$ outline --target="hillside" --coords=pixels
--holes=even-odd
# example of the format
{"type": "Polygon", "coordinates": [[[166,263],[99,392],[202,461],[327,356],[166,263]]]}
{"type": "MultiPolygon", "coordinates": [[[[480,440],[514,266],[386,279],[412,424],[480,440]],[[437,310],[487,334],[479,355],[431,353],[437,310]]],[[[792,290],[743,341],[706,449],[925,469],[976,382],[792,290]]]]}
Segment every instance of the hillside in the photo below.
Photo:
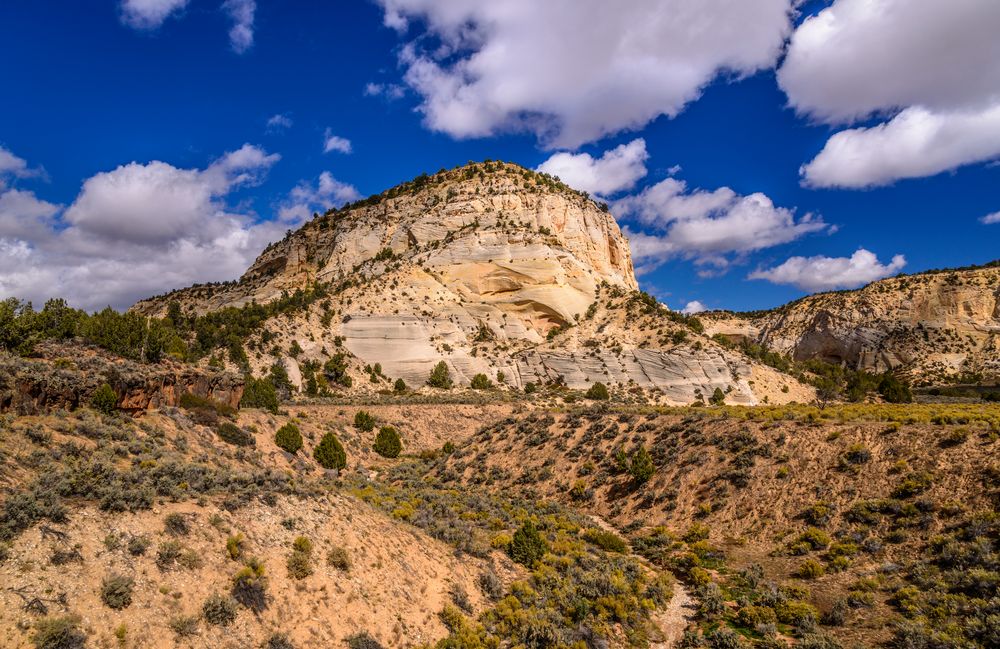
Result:
{"type": "Polygon", "coordinates": [[[601,517],[627,534],[634,548],[685,579],[699,602],[699,628],[708,635],[720,624],[764,646],[819,632],[834,637],[844,646],[990,646],[996,639],[998,493],[1000,406],[857,405],[820,409],[807,407],[697,409],[597,408],[530,413],[483,429],[434,473],[445,483],[488,492],[519,493],[529,498],[551,499],[601,517]]]}
{"type": "Polygon", "coordinates": [[[799,360],[818,359],[872,372],[892,370],[917,384],[966,383],[996,384],[1000,379],[1000,266],[995,263],[987,266],[929,272],[880,280],[858,290],[815,294],[770,311],[741,314],[718,312],[701,315],[708,332],[738,340],[747,339],[799,360]]]}
{"type": "Polygon", "coordinates": [[[478,373],[514,388],[553,382],[584,390],[596,382],[647,392],[653,401],[683,405],[721,389],[738,403],[779,402],[809,398],[809,389],[704,337],[697,321],[668,311],[647,295],[638,292],[627,242],[606,207],[548,177],[512,164],[486,162],[421,177],[363,201],[326,212],[265,250],[239,281],[222,285],[196,286],[137,303],[132,311],[167,318],[183,335],[201,345],[201,353],[237,369],[245,353],[245,366],[259,376],[278,363],[295,388],[305,391],[312,376],[333,360],[339,367],[325,382],[333,390],[350,375],[351,391],[377,390],[400,378],[410,387],[423,387],[432,368],[443,359],[457,385],[467,386],[478,373]]]}

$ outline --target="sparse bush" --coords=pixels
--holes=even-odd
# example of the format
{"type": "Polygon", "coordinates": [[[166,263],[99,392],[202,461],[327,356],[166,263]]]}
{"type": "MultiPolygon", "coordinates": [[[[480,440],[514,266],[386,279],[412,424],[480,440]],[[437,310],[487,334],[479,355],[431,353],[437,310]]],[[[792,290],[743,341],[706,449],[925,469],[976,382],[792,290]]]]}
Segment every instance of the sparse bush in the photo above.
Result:
{"type": "Polygon", "coordinates": [[[100,412],[109,415],[113,413],[117,410],[118,397],[112,388],[108,383],[103,383],[94,393],[91,398],[90,403],[91,407],[100,412]]]}
{"type": "Polygon", "coordinates": [[[440,389],[450,389],[453,384],[448,366],[446,362],[441,360],[434,368],[431,372],[427,382],[429,386],[440,389]]]}
{"type": "Polygon", "coordinates": [[[229,537],[226,543],[226,550],[228,555],[231,559],[236,560],[242,556],[244,551],[245,539],[242,533],[237,534],[229,537]]]}
{"type": "Polygon", "coordinates": [[[278,447],[291,454],[294,454],[303,447],[303,438],[297,426],[292,423],[287,423],[278,430],[275,436],[275,442],[278,447]]]}
{"type": "Polygon", "coordinates": [[[301,580],[313,574],[313,570],[311,560],[309,553],[294,551],[288,557],[287,561],[288,575],[294,579],[301,580]]]}
{"type": "Polygon", "coordinates": [[[370,412],[363,410],[356,411],[354,418],[354,426],[358,429],[365,432],[370,432],[375,429],[376,419],[370,412]]]}
{"type": "Polygon", "coordinates": [[[478,584],[483,594],[493,601],[499,600],[503,595],[504,590],[503,583],[493,570],[479,574],[478,584]]]}
{"type": "Polygon", "coordinates": [[[33,634],[31,640],[36,649],[83,649],[86,644],[87,635],[79,628],[81,618],[75,614],[55,617],[44,617],[35,622],[33,634]]]}
{"type": "Polygon", "coordinates": [[[795,576],[805,579],[817,579],[825,574],[825,570],[822,564],[813,559],[808,559],[803,562],[795,572],[795,576]]]}
{"type": "Polygon", "coordinates": [[[713,392],[713,393],[709,399],[709,403],[716,406],[721,406],[725,404],[725,394],[720,387],[716,387],[713,392]]]}
{"type": "Polygon", "coordinates": [[[587,399],[604,401],[610,399],[610,395],[606,385],[600,382],[596,382],[586,391],[585,396],[587,399]]]}
{"type": "Polygon", "coordinates": [[[394,427],[390,426],[384,426],[379,430],[373,447],[375,451],[384,457],[389,458],[394,458],[398,457],[402,449],[402,444],[398,433],[394,427]]]}
{"type": "Polygon", "coordinates": [[[130,577],[118,574],[113,574],[106,577],[102,582],[100,594],[103,603],[110,608],[117,610],[123,609],[129,606],[132,602],[132,594],[134,586],[134,580],[130,577]]]}
{"type": "Polygon", "coordinates": [[[470,385],[472,389],[481,390],[486,390],[492,388],[493,384],[485,374],[481,373],[477,373],[473,378],[470,385]]]}
{"type": "Polygon", "coordinates": [[[267,607],[267,577],[263,563],[255,557],[248,560],[245,566],[237,572],[233,579],[232,596],[238,602],[256,613],[264,611],[267,607]]]}
{"type": "Polygon", "coordinates": [[[326,432],[319,443],[314,450],[313,455],[314,458],[323,468],[341,470],[346,468],[346,452],[343,446],[335,434],[331,432],[326,432]]]}
{"type": "Polygon", "coordinates": [[[509,554],[514,561],[530,568],[547,552],[547,544],[532,521],[528,520],[514,533],[508,550],[509,554]]]}
{"type": "Polygon", "coordinates": [[[589,528],[584,531],[582,536],[584,540],[608,552],[625,553],[628,548],[624,540],[615,533],[595,528],[589,528]]]}
{"type": "Polygon", "coordinates": [[[161,570],[168,570],[174,566],[180,558],[183,552],[183,548],[179,542],[175,541],[168,541],[158,545],[156,563],[161,570]]]}
{"type": "Polygon", "coordinates": [[[406,392],[407,388],[405,381],[401,378],[397,378],[394,384],[394,392],[398,394],[406,392]]]}
{"type": "Polygon", "coordinates": [[[190,532],[190,522],[188,517],[184,514],[175,512],[167,515],[164,519],[164,528],[167,533],[174,536],[187,536],[190,532]]]}
{"type": "Polygon", "coordinates": [[[202,613],[205,620],[210,624],[221,626],[229,626],[235,621],[237,614],[237,606],[235,601],[231,597],[215,593],[207,598],[202,607],[202,613]]]}
{"type": "Polygon", "coordinates": [[[286,634],[282,633],[273,633],[264,644],[262,649],[295,649],[294,645],[286,634]]]}
{"type": "Polygon", "coordinates": [[[347,644],[349,649],[384,649],[382,645],[367,632],[358,632],[347,638],[347,644]]]}
{"type": "Polygon", "coordinates": [[[238,446],[255,446],[255,440],[253,435],[231,422],[222,422],[216,427],[216,432],[220,439],[227,443],[238,446]]]}
{"type": "Polygon", "coordinates": [[[338,546],[336,546],[327,552],[327,564],[339,570],[346,572],[350,570],[351,564],[349,556],[345,548],[338,546]]]}
{"type": "Polygon", "coordinates": [[[192,637],[198,634],[199,616],[195,615],[190,616],[178,615],[170,619],[168,623],[169,628],[174,632],[178,639],[192,637]]]}
{"type": "Polygon", "coordinates": [[[536,384],[532,382],[529,382],[524,385],[524,390],[525,394],[532,394],[536,392],[538,388],[536,384]]]}
{"type": "Polygon", "coordinates": [[[130,538],[127,544],[126,548],[129,554],[133,556],[141,556],[145,554],[152,542],[149,538],[143,535],[138,535],[130,538]]]}

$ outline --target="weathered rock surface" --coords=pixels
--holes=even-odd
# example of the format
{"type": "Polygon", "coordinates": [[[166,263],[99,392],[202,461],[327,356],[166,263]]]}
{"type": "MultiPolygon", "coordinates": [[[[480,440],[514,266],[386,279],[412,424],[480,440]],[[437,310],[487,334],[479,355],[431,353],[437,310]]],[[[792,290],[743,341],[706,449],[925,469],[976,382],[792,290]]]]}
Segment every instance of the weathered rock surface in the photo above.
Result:
{"type": "Polygon", "coordinates": [[[1000,265],[995,263],[984,267],[931,272],[882,280],[855,291],[816,294],[771,311],[745,314],[719,312],[703,315],[708,334],[720,333],[732,338],[752,340],[800,360],[819,359],[873,372],[896,370],[918,383],[935,383],[943,380],[994,381],[1000,378],[1000,265]]]}
{"type": "Polygon", "coordinates": [[[164,406],[177,406],[182,394],[190,393],[236,407],[242,395],[244,384],[242,377],[233,373],[209,370],[169,361],[153,364],[140,364],[112,356],[100,350],[79,345],[43,343],[36,347],[37,359],[6,355],[0,356],[0,412],[11,411],[21,415],[36,414],[57,409],[72,410],[87,403],[100,385],[107,381],[119,396],[118,407],[127,410],[142,410],[164,406]]]}
{"type": "MultiPolygon", "coordinates": [[[[322,364],[340,350],[351,353],[354,390],[385,387],[357,370],[358,366],[379,364],[385,378],[403,378],[410,387],[423,386],[432,367],[444,359],[458,385],[466,385],[478,372],[518,387],[530,382],[558,380],[573,388],[584,388],[596,381],[658,390],[663,402],[690,403],[699,391],[707,396],[717,387],[732,393],[734,402],[757,403],[747,359],[695,334],[685,344],[663,347],[662,329],[682,327],[653,315],[639,332],[637,321],[617,314],[637,288],[628,243],[605,207],[559,183],[514,164],[469,165],[395,188],[373,199],[319,216],[265,251],[237,283],[213,286],[197,286],[140,302],[132,308],[146,314],[163,315],[174,300],[185,310],[197,313],[254,302],[265,303],[307,286],[328,286],[329,297],[304,310],[270,319],[266,339],[247,341],[251,365],[259,373],[277,361],[283,362],[294,382],[300,382],[304,363],[322,364]],[[577,353],[576,346],[583,335],[601,339],[600,359],[577,353]],[[304,351],[295,360],[283,356],[293,341],[304,351]],[[597,305],[601,289],[610,303],[597,305]]],[[[795,391],[771,396],[778,401],[809,396],[795,391]]]]}

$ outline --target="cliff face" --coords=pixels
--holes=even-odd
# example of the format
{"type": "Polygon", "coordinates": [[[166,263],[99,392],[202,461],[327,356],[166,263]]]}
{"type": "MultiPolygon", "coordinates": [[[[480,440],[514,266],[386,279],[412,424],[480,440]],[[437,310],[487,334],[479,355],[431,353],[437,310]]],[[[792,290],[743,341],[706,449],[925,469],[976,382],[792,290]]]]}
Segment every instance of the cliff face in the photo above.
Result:
{"type": "Polygon", "coordinates": [[[802,360],[817,358],[870,371],[896,370],[918,383],[933,383],[944,380],[995,380],[1000,377],[1000,266],[933,272],[881,280],[856,291],[813,295],[772,311],[738,317],[733,314],[711,314],[705,318],[709,332],[750,339],[802,360]]]}
{"type": "MultiPolygon", "coordinates": [[[[506,381],[519,386],[531,381],[563,380],[569,387],[584,388],[596,381],[659,389],[670,403],[690,403],[698,390],[709,396],[716,387],[732,392],[731,400],[754,404],[759,398],[747,381],[751,371],[743,359],[705,339],[667,348],[637,329],[635,320],[609,315],[605,329],[590,332],[603,348],[615,346],[617,351],[601,361],[574,351],[593,316],[601,289],[624,297],[638,291],[627,242],[612,216],[593,200],[553,180],[511,164],[489,163],[466,166],[399,186],[365,202],[320,216],[264,251],[238,282],[222,286],[194,287],[137,303],[135,311],[162,316],[172,300],[195,314],[256,301],[263,304],[294,290],[319,283],[329,289],[328,297],[303,310],[271,319],[261,340],[247,340],[252,367],[260,372],[276,361],[284,362],[294,383],[303,361],[323,362],[344,349],[362,365],[379,363],[386,378],[402,378],[411,386],[423,386],[433,365],[445,359],[459,385],[468,383],[477,372],[495,379],[501,371],[506,381]],[[294,359],[285,354],[294,341],[304,351],[294,359]]],[[[379,387],[359,372],[354,388],[379,387]]]]}

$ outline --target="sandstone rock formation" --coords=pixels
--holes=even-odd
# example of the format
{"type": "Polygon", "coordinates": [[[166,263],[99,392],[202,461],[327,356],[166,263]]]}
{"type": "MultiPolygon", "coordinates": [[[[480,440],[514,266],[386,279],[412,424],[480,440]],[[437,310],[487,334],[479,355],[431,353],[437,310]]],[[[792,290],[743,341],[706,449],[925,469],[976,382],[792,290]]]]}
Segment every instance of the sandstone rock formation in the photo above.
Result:
{"type": "Polygon", "coordinates": [[[703,315],[708,334],[719,333],[731,338],[751,340],[800,360],[819,359],[873,372],[897,371],[917,383],[933,384],[944,381],[991,382],[1000,379],[1000,264],[994,263],[983,267],[930,272],[881,280],[858,290],[813,295],[771,311],[742,314],[719,312],[703,315]]]}
{"type": "MultiPolygon", "coordinates": [[[[277,361],[285,364],[292,378],[299,374],[298,363],[322,363],[343,349],[354,358],[355,389],[376,387],[355,366],[379,364],[385,378],[403,378],[409,386],[423,386],[433,365],[445,359],[457,384],[468,384],[477,372],[519,387],[534,381],[560,381],[572,388],[584,388],[596,381],[654,389],[666,403],[690,403],[698,392],[709,396],[717,387],[731,393],[733,402],[756,403],[760,398],[751,385],[753,369],[747,359],[693,333],[689,341],[664,348],[636,329],[636,322],[608,312],[602,332],[590,332],[604,341],[599,357],[582,356],[575,347],[596,312],[600,287],[619,308],[637,289],[628,244],[606,207],[546,176],[506,163],[473,164],[420,178],[353,205],[325,213],[266,249],[238,282],[211,286],[197,286],[140,302],[132,308],[148,315],[164,315],[173,301],[187,312],[201,314],[221,308],[271,302],[298,289],[319,286],[326,297],[301,310],[270,319],[261,338],[247,341],[252,368],[259,373],[277,361]],[[285,354],[294,341],[303,352],[292,360],[285,354]]],[[[668,322],[654,328],[684,326],[668,322]]]]}

